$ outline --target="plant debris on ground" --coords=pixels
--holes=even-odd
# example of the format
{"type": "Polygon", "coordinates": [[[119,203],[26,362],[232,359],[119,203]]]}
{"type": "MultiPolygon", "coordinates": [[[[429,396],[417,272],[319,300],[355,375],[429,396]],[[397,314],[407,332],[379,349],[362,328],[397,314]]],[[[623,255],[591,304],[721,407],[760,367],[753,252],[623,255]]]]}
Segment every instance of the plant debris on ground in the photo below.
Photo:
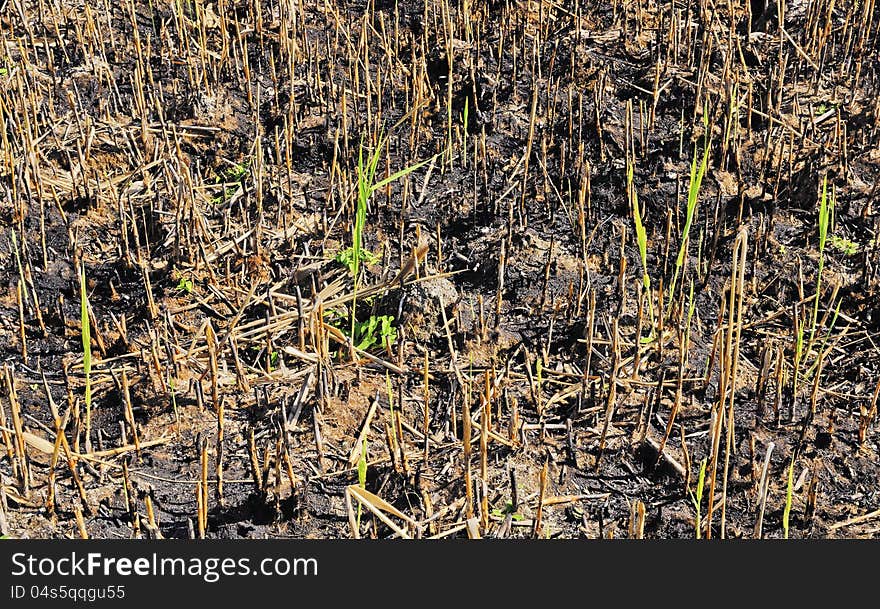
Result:
{"type": "Polygon", "coordinates": [[[189,538],[301,537],[732,538],[877,537],[880,530],[877,405],[880,383],[877,192],[880,157],[880,7],[872,0],[694,0],[663,2],[552,0],[132,0],[0,1],[0,535],[12,537],[189,538]]]}

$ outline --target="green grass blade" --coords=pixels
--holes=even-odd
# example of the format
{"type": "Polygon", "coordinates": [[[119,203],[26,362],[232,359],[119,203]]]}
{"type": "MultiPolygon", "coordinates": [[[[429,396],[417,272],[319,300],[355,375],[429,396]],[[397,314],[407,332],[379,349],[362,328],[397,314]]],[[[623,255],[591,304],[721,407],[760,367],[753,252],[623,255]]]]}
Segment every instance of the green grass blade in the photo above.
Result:
{"type": "Polygon", "coordinates": [[[789,524],[793,495],[793,473],[794,459],[792,459],[788,471],[786,498],[783,514],[783,520],[784,538],[789,539],[789,524]]]}
{"type": "Polygon", "coordinates": [[[627,172],[627,183],[631,197],[632,211],[643,272],[643,284],[646,289],[650,289],[650,279],[647,270],[647,242],[646,231],[641,218],[640,207],[637,193],[633,184],[633,167],[631,163],[628,163],[627,172]]]}
{"type": "Polygon", "coordinates": [[[704,458],[701,462],[698,478],[696,493],[691,493],[691,499],[696,511],[695,524],[695,532],[697,540],[701,538],[701,520],[702,516],[701,511],[701,507],[705,484],[705,480],[707,463],[707,459],[704,458]]]}
{"type": "Polygon", "coordinates": [[[707,142],[699,168],[697,168],[697,162],[696,145],[692,164],[688,195],[686,220],[684,228],[682,232],[682,239],[676,264],[680,268],[683,264],[686,253],[687,238],[697,212],[698,206],[700,188],[707,168],[710,143],[707,142]]]}
{"type": "Polygon", "coordinates": [[[813,306],[809,339],[807,340],[808,350],[812,346],[815,334],[816,325],[818,321],[818,312],[821,288],[822,275],[824,268],[824,253],[828,232],[830,213],[830,208],[833,207],[833,202],[829,207],[827,187],[827,174],[823,179],[821,194],[819,202],[818,224],[819,250],[819,257],[816,284],[816,291],[813,306]]]}
{"type": "Polygon", "coordinates": [[[824,252],[828,229],[829,221],[829,211],[827,188],[827,175],[823,178],[823,182],[819,208],[819,251],[824,252]]]}
{"type": "Polygon", "coordinates": [[[378,182],[371,187],[373,192],[417,170],[433,160],[440,154],[405,168],[378,182]]]}
{"type": "Polygon", "coordinates": [[[682,230],[680,247],[676,260],[676,266],[670,288],[669,295],[669,304],[671,305],[674,295],[676,283],[687,253],[688,236],[698,211],[699,194],[702,182],[708,166],[709,152],[711,148],[711,138],[707,135],[702,157],[698,167],[697,162],[697,147],[694,145],[694,153],[691,165],[690,179],[689,184],[685,225],[682,230]]]}

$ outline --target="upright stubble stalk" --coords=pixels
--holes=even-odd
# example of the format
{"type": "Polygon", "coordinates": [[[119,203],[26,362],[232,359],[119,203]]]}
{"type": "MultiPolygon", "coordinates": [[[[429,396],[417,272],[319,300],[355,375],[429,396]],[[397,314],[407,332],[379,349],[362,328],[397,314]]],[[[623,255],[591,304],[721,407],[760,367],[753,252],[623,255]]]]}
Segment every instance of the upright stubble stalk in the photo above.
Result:
{"type": "Polygon", "coordinates": [[[90,325],[88,310],[88,300],[86,286],[86,280],[84,263],[82,262],[80,272],[81,321],[81,332],[83,351],[83,363],[85,378],[86,429],[86,446],[88,451],[90,446],[91,416],[91,383],[90,379],[91,365],[91,348],[90,325]]]}

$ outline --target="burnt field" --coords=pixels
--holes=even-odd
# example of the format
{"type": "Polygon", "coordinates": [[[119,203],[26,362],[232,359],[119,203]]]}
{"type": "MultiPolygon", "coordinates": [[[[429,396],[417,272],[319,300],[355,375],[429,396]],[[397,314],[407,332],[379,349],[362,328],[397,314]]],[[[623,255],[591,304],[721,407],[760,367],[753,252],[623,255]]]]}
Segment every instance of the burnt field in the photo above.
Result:
{"type": "Polygon", "coordinates": [[[880,379],[877,188],[880,171],[880,8],[871,0],[474,1],[204,0],[0,0],[0,534],[12,537],[178,538],[601,537],[781,538],[876,537],[880,531],[877,408],[880,379]]]}

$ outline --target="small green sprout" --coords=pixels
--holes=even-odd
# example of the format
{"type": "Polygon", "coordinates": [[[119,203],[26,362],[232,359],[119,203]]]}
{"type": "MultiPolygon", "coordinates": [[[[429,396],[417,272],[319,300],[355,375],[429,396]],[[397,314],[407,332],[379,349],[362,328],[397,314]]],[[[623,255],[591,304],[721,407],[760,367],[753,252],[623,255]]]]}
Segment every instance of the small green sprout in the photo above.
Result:
{"type": "Polygon", "coordinates": [[[783,515],[783,520],[784,538],[789,539],[789,521],[792,504],[793,488],[793,474],[794,460],[793,458],[788,469],[788,474],[786,500],[783,515]]]}
{"type": "Polygon", "coordinates": [[[215,180],[216,183],[225,182],[240,182],[249,174],[249,161],[248,160],[235,164],[230,168],[218,174],[215,180]]]}
{"type": "Polygon", "coordinates": [[[374,315],[362,322],[354,322],[353,342],[358,350],[367,350],[378,343],[385,348],[389,348],[396,340],[397,336],[396,329],[393,324],[394,317],[389,315],[376,316],[374,315]]]}
{"type": "Polygon", "coordinates": [[[838,251],[847,256],[854,256],[859,250],[859,244],[853,241],[833,234],[830,238],[831,245],[838,251]]]}
{"type": "MultiPolygon", "coordinates": [[[[356,259],[355,251],[353,247],[349,247],[335,254],[334,261],[335,261],[347,267],[353,275],[359,263],[356,259]]],[[[374,264],[379,261],[379,257],[367,250],[361,248],[358,257],[360,261],[364,261],[368,264],[374,264]]]]}
{"type": "Polygon", "coordinates": [[[807,345],[812,346],[818,319],[819,300],[821,293],[821,284],[824,265],[824,254],[829,228],[832,223],[831,218],[833,218],[835,202],[835,196],[833,188],[829,196],[826,174],[823,179],[819,202],[818,217],[818,237],[819,259],[816,283],[816,290],[812,313],[809,339],[807,345]]]}
{"type": "Polygon", "coordinates": [[[177,290],[188,294],[192,292],[194,287],[194,283],[191,279],[181,276],[176,287],[177,290]]]}
{"type": "MultiPolygon", "coordinates": [[[[804,324],[799,322],[797,325],[797,331],[795,344],[794,365],[793,388],[792,392],[795,397],[797,394],[797,390],[801,363],[804,352],[804,324]]],[[[810,340],[812,343],[812,338],[810,340]]]]}
{"type": "Polygon", "coordinates": [[[538,394],[538,399],[540,403],[543,390],[543,369],[542,358],[538,357],[536,361],[537,388],[538,394]]]}
{"type": "Polygon", "coordinates": [[[234,165],[231,168],[216,174],[215,179],[215,184],[233,184],[230,186],[226,186],[220,194],[211,199],[212,204],[216,206],[224,203],[230,199],[236,192],[240,188],[242,183],[249,173],[249,161],[245,161],[234,165]]]}
{"type": "Polygon", "coordinates": [[[646,290],[650,290],[651,282],[647,270],[647,241],[646,230],[642,221],[637,192],[633,184],[633,175],[634,171],[632,163],[628,161],[627,166],[627,184],[630,195],[630,200],[632,208],[632,213],[635,226],[643,273],[642,280],[646,290]]]}
{"type": "Polygon", "coordinates": [[[705,458],[701,461],[696,493],[690,492],[692,502],[695,508],[696,512],[695,524],[696,538],[700,540],[701,536],[702,521],[701,523],[701,507],[705,482],[705,477],[706,471],[707,461],[705,458]]]}
{"type": "Polygon", "coordinates": [[[646,344],[651,342],[655,339],[654,324],[655,320],[654,315],[654,311],[651,299],[651,281],[648,273],[647,258],[647,236],[645,227],[642,221],[640,206],[637,191],[633,182],[634,167],[631,161],[627,159],[627,171],[626,175],[627,187],[633,219],[635,227],[640,258],[643,272],[642,277],[643,285],[648,294],[648,307],[651,320],[651,332],[647,339],[640,337],[640,344],[646,344]]]}
{"type": "Polygon", "coordinates": [[[514,521],[520,521],[524,520],[524,516],[521,514],[516,512],[511,501],[507,501],[503,508],[496,508],[491,511],[491,515],[498,518],[503,518],[509,514],[514,521]]]}
{"type": "MultiPolygon", "coordinates": [[[[362,261],[370,262],[369,253],[364,250],[362,246],[366,217],[367,205],[373,193],[399,179],[404,177],[428,163],[431,159],[426,160],[400,170],[382,180],[376,181],[376,173],[385,141],[385,135],[379,135],[374,151],[364,158],[365,149],[363,137],[360,144],[357,165],[357,195],[352,233],[352,245],[349,253],[341,252],[343,259],[339,261],[346,265],[351,272],[354,282],[351,312],[351,328],[350,332],[354,341],[357,334],[356,308],[359,283],[359,273],[362,261]]],[[[368,324],[373,320],[368,320],[368,324]]]]}
{"type": "Polygon", "coordinates": [[[674,273],[669,292],[669,305],[671,305],[674,297],[675,287],[686,257],[689,233],[697,213],[701,185],[708,166],[709,154],[711,147],[711,131],[708,127],[708,113],[704,113],[704,125],[708,128],[704,137],[704,147],[701,162],[697,162],[698,157],[696,143],[694,147],[694,154],[692,159],[688,191],[686,219],[681,235],[681,240],[674,273]]]}

